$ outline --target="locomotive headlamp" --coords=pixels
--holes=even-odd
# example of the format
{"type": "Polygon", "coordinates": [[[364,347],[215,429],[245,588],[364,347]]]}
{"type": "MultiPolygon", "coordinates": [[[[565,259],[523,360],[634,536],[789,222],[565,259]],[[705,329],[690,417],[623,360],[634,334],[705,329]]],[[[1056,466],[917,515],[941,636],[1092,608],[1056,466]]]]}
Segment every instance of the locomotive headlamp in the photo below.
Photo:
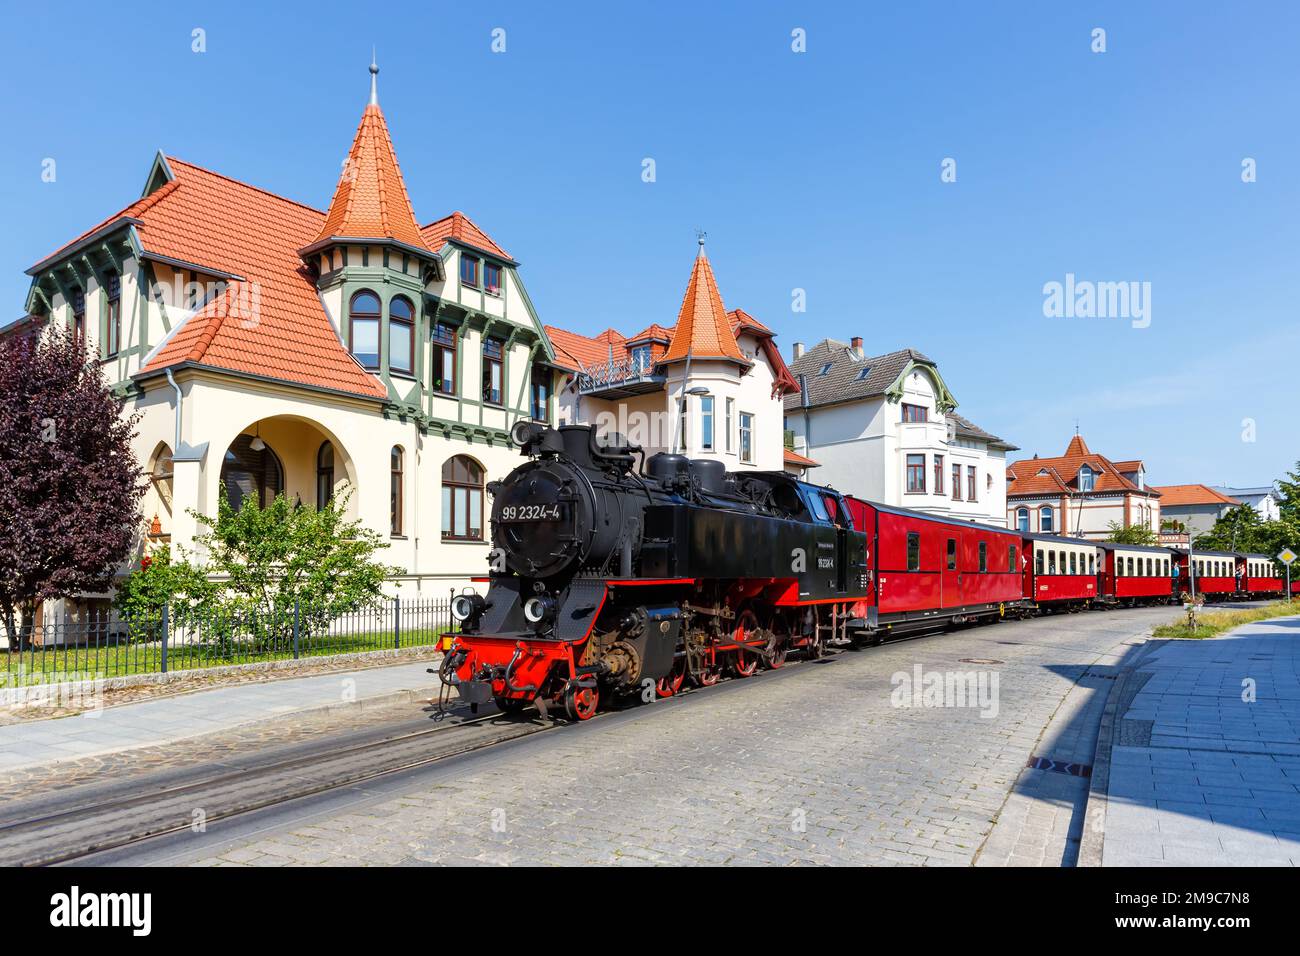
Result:
{"type": "Polygon", "coordinates": [[[550,596],[540,595],[528,599],[524,605],[524,615],[527,621],[532,624],[539,624],[552,618],[555,613],[555,602],[550,596]]]}
{"type": "Polygon", "coordinates": [[[476,593],[469,593],[456,596],[451,603],[451,614],[457,621],[462,622],[482,612],[486,606],[486,602],[484,598],[476,593]]]}
{"type": "Polygon", "coordinates": [[[534,422],[524,420],[516,423],[512,428],[510,434],[512,442],[522,448],[526,448],[531,444],[537,441],[545,430],[545,426],[534,422]]]}

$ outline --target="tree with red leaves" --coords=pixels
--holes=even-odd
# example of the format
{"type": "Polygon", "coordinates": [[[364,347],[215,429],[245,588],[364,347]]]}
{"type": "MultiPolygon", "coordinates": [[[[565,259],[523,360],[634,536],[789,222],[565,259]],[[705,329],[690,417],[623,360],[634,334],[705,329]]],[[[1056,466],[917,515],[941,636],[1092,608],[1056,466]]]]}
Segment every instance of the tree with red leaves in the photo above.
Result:
{"type": "Polygon", "coordinates": [[[138,504],[145,488],[144,473],[130,450],[137,416],[122,416],[122,402],[108,389],[98,364],[70,332],[50,327],[37,336],[14,336],[0,342],[0,610],[11,651],[26,649],[37,606],[44,600],[110,589],[116,568],[127,558],[142,524],[138,504]]]}

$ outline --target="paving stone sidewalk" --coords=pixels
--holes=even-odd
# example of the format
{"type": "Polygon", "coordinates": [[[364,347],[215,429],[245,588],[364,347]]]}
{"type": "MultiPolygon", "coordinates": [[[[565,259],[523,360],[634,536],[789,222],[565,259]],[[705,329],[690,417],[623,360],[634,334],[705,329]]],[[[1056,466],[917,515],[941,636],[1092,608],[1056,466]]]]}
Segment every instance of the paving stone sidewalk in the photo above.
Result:
{"type": "Polygon", "coordinates": [[[1133,676],[1146,680],[1119,721],[1112,750],[1101,862],[1107,866],[1291,866],[1300,865],[1300,616],[1252,623],[1216,640],[1155,642],[1133,676]]]}
{"type": "Polygon", "coordinates": [[[79,716],[27,722],[0,727],[0,772],[52,762],[163,744],[300,712],[381,701],[400,694],[433,695],[438,678],[426,672],[431,662],[423,660],[414,663],[334,672],[310,677],[239,684],[106,708],[79,716]]]}

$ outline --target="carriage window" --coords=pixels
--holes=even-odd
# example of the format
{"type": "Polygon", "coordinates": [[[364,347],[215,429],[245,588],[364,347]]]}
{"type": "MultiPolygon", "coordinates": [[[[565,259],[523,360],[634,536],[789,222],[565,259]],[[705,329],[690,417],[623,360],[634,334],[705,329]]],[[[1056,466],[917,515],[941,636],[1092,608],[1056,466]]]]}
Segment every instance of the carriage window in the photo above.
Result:
{"type": "Polygon", "coordinates": [[[1095,554],[1091,553],[1088,556],[1088,574],[1095,574],[1095,554]]]}
{"type": "Polygon", "coordinates": [[[947,541],[947,570],[957,570],[957,540],[949,538],[947,541]]]}
{"type": "Polygon", "coordinates": [[[1146,570],[1147,576],[1154,576],[1153,558],[1146,558],[1146,570]]]}
{"type": "Polygon", "coordinates": [[[983,542],[979,542],[979,572],[987,572],[987,543],[983,542]]]}
{"type": "Polygon", "coordinates": [[[1078,573],[1077,564],[1077,556],[1075,552],[1071,551],[1069,554],[1069,574],[1074,575],[1078,573]]]}
{"type": "Polygon", "coordinates": [[[1056,574],[1056,551],[1048,551],[1048,574],[1052,575],[1056,574]]]}
{"type": "Polygon", "coordinates": [[[1010,545],[1008,549],[1008,571],[1014,573],[1017,569],[1017,547],[1014,545],[1010,545]]]}
{"type": "Polygon", "coordinates": [[[907,570],[912,571],[919,570],[920,566],[920,533],[909,533],[907,537],[907,570]]]}
{"type": "Polygon", "coordinates": [[[1041,550],[1035,552],[1035,573],[1041,575],[1044,571],[1044,560],[1043,553],[1041,550]]]}

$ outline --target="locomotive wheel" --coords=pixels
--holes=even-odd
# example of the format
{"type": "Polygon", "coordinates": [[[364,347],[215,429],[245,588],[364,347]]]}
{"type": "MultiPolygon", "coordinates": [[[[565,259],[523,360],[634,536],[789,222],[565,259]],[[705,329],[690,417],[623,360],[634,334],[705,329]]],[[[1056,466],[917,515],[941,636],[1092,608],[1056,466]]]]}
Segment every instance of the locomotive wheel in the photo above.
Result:
{"type": "Polygon", "coordinates": [[[712,686],[718,683],[722,675],[721,668],[713,664],[705,666],[701,671],[693,676],[693,680],[699,686],[703,687],[712,686]]]}
{"type": "Polygon", "coordinates": [[[671,697],[680,691],[684,682],[686,674],[686,660],[684,656],[675,659],[673,667],[669,674],[657,681],[656,686],[657,696],[661,698],[671,697]]]}
{"type": "Polygon", "coordinates": [[[785,664],[789,650],[788,640],[789,636],[788,629],[783,615],[778,612],[773,616],[769,632],[770,636],[766,650],[765,659],[767,667],[771,669],[777,669],[785,664]]]}
{"type": "MultiPolygon", "coordinates": [[[[742,647],[737,647],[730,668],[733,675],[740,678],[746,678],[752,676],[757,672],[761,656],[755,651],[742,647]]],[[[759,629],[757,618],[752,610],[746,609],[739,617],[732,634],[733,640],[739,643],[756,638],[759,629]]]]}
{"type": "Polygon", "coordinates": [[[584,687],[571,682],[566,688],[564,696],[564,701],[567,713],[572,720],[585,721],[595,715],[599,702],[599,693],[596,687],[584,687]]]}

